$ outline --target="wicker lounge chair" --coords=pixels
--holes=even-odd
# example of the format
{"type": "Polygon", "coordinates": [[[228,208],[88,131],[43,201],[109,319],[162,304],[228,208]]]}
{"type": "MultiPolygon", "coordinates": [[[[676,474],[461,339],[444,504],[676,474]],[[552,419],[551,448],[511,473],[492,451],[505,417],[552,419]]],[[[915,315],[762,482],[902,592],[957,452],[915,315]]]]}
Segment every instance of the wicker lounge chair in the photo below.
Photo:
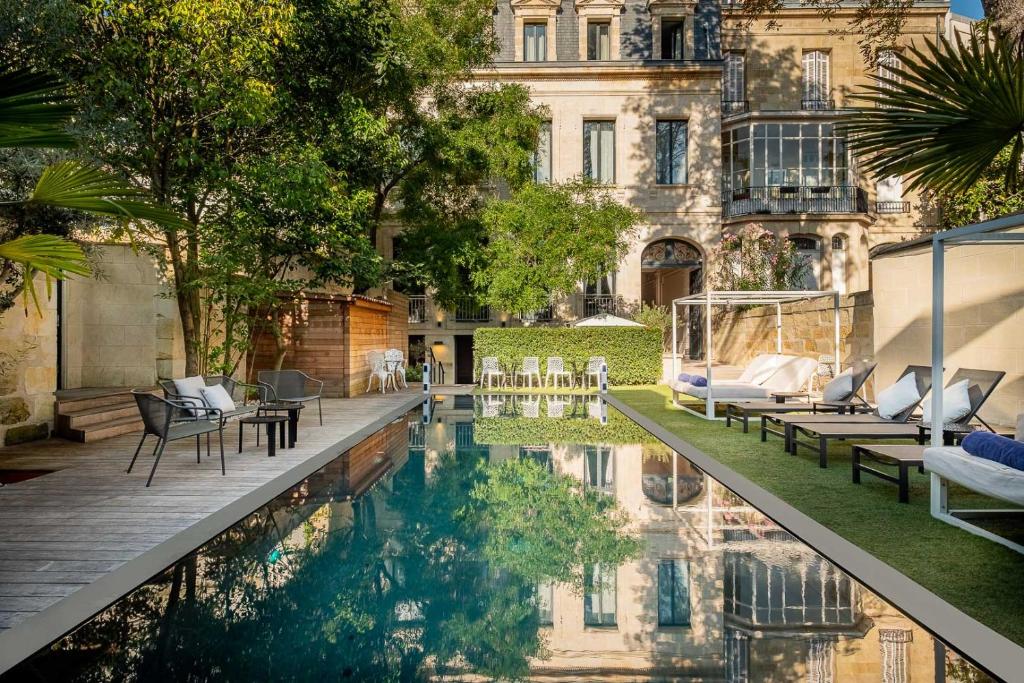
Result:
{"type": "MultiPolygon", "coordinates": [[[[154,462],[145,487],[150,485],[167,442],[196,437],[196,460],[200,462],[201,435],[217,432],[219,436],[222,475],[226,473],[223,444],[223,414],[219,409],[203,406],[197,406],[193,401],[177,401],[163,398],[142,390],[132,390],[144,425],[143,434],[126,472],[131,472],[147,437],[151,435],[156,436],[158,440],[154,452],[154,462]],[[207,419],[197,416],[199,412],[213,419],[207,419]]],[[[209,442],[207,438],[207,455],[209,455],[209,442]]]]}
{"type": "Polygon", "coordinates": [[[268,388],[268,400],[274,402],[306,403],[316,401],[318,405],[319,419],[320,425],[323,425],[321,398],[324,382],[313,378],[298,370],[281,370],[279,371],[259,371],[258,380],[260,384],[268,388]]]}

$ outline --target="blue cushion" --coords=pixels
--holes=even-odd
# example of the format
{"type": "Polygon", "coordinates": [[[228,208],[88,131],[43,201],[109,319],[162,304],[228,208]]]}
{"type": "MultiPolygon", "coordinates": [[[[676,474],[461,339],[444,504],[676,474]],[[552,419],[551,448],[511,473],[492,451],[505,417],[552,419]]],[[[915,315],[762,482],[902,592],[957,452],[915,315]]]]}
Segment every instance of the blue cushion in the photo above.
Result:
{"type": "Polygon", "coordinates": [[[691,379],[691,375],[690,375],[686,373],[680,373],[678,376],[678,380],[681,382],[689,383],[691,379]]]}
{"type": "Polygon", "coordinates": [[[690,384],[695,387],[706,387],[708,383],[707,384],[707,380],[704,376],[696,375],[690,375],[690,384]]]}
{"type": "Polygon", "coordinates": [[[1009,467],[1024,471],[1024,443],[986,431],[975,431],[965,437],[961,445],[966,452],[974,456],[991,460],[1009,467]]]}

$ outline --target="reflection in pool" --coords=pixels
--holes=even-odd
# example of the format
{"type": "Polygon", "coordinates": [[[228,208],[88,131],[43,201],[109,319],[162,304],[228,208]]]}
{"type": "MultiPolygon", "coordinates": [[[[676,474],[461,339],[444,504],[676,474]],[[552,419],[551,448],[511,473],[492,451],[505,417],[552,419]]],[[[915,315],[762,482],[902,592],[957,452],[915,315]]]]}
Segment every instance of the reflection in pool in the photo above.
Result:
{"type": "Polygon", "coordinates": [[[434,680],[531,679],[535,680],[876,681],[984,680],[925,631],[687,461],[594,397],[552,399],[490,396],[474,400],[439,398],[361,443],[9,674],[9,680],[91,681],[434,680]]]}

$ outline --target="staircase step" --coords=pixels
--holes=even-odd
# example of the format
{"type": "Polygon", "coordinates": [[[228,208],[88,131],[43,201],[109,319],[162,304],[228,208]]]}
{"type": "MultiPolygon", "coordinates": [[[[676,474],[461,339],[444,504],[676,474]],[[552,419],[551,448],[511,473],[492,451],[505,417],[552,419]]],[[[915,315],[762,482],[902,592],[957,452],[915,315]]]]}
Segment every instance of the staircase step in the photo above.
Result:
{"type": "MultiPolygon", "coordinates": [[[[64,414],[124,403],[134,403],[134,399],[131,393],[131,388],[111,388],[107,389],[88,389],[64,391],[57,392],[55,404],[55,414],[64,414]]],[[[156,391],[155,386],[146,388],[156,391]]]]}
{"type": "Polygon", "coordinates": [[[136,415],[131,417],[125,417],[81,428],[70,429],[62,435],[72,440],[82,442],[93,442],[112,437],[143,430],[144,425],[140,417],[136,415]]]}
{"type": "Polygon", "coordinates": [[[81,410],[58,413],[57,420],[61,427],[65,426],[70,429],[83,428],[127,417],[138,417],[138,407],[134,400],[114,404],[104,405],[81,410]]]}

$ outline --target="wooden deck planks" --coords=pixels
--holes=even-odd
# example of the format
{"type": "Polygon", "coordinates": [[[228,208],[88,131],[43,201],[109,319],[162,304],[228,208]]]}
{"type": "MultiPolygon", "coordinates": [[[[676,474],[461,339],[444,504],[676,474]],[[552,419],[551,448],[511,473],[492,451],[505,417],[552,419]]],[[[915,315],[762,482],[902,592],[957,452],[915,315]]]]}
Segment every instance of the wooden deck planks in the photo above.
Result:
{"type": "Polygon", "coordinates": [[[278,477],[398,408],[415,406],[417,395],[411,390],[382,396],[376,394],[358,398],[323,400],[324,426],[319,425],[315,411],[303,411],[296,449],[278,449],[276,458],[267,458],[265,441],[258,448],[251,432],[246,433],[244,452],[237,453],[237,426],[228,424],[224,436],[227,475],[221,475],[217,438],[212,439],[210,457],[205,456],[205,439],[200,463],[196,464],[195,441],[185,440],[168,445],[150,488],[144,486],[152,462],[150,437],[131,475],[124,472],[139,440],[139,434],[130,434],[95,443],[73,443],[56,439],[0,450],[0,468],[53,469],[52,474],[0,488],[0,639],[4,632],[208,518],[214,513],[278,477]]]}

